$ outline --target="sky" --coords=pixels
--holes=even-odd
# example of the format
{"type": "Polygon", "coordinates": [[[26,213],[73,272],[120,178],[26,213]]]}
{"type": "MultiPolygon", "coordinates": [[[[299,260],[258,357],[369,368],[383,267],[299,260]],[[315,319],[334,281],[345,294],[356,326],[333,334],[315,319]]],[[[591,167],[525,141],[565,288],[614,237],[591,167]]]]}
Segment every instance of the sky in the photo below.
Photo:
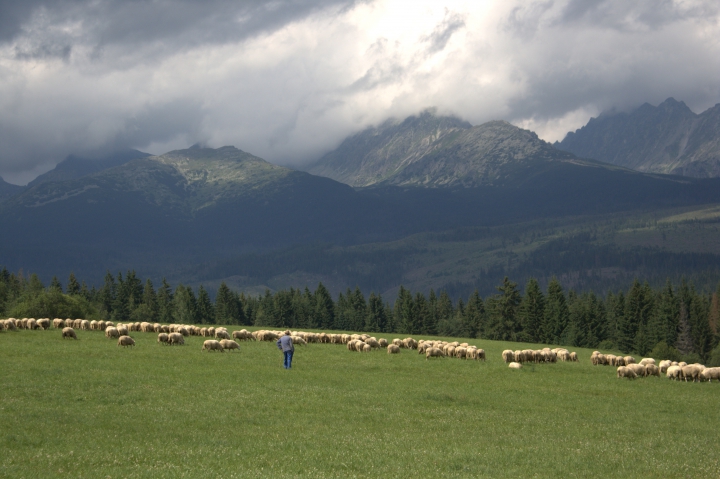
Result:
{"type": "Polygon", "coordinates": [[[605,110],[629,111],[647,101],[655,106],[670,96],[683,101],[697,114],[720,102],[720,3],[715,0],[476,0],[472,1],[328,0],[150,0],[0,0],[0,176],[10,182],[23,185],[71,154],[92,157],[127,147],[158,154],[200,143],[214,148],[230,144],[275,163],[294,166],[306,164],[335,148],[347,136],[392,117],[401,119],[431,106],[475,124],[500,119],[531,130],[547,141],[559,140],[605,110]]]}

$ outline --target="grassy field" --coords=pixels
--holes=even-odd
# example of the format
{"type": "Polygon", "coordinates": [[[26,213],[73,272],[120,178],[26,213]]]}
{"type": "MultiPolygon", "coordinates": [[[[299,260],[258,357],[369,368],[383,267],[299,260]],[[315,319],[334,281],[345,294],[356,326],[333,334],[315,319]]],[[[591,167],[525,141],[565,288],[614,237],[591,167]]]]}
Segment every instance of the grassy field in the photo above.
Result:
{"type": "Polygon", "coordinates": [[[512,372],[501,362],[500,351],[528,345],[471,340],[489,354],[486,363],[447,359],[427,361],[415,352],[404,350],[399,355],[350,353],[344,346],[315,344],[297,348],[293,370],[283,370],[281,353],[270,343],[243,343],[238,353],[201,353],[202,337],[189,337],[185,347],[158,346],[155,334],[133,333],[138,345],[133,349],[120,348],[97,331],[78,331],[79,341],[62,340],[57,330],[0,332],[0,477],[144,478],[319,477],[610,477],[625,478],[720,477],[720,384],[671,382],[665,379],[616,380],[614,368],[591,366],[589,350],[578,350],[581,362],[531,366],[512,372]]]}

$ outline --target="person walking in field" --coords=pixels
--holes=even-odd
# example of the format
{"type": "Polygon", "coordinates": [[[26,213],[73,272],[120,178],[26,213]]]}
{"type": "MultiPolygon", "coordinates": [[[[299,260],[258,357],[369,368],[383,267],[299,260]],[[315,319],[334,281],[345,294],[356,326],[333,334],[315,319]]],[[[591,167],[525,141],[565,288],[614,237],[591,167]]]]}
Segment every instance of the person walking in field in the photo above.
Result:
{"type": "Polygon", "coordinates": [[[278,349],[282,350],[284,354],[284,369],[290,369],[291,367],[292,359],[294,351],[294,347],[291,336],[291,333],[288,329],[283,336],[278,339],[277,344],[278,349]]]}

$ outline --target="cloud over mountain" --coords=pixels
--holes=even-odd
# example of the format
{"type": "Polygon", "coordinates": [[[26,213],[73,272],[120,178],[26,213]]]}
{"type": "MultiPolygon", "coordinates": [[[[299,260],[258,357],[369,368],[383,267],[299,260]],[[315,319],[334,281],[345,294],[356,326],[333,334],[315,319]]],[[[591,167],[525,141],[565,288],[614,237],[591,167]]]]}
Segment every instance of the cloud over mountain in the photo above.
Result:
{"type": "Polygon", "coordinates": [[[352,133],[393,116],[400,119],[432,105],[476,124],[497,118],[534,130],[545,140],[558,140],[604,109],[630,109],[644,102],[656,104],[670,96],[684,100],[696,113],[720,101],[720,44],[720,6],[714,1],[577,1],[418,1],[411,6],[399,0],[280,0],[148,2],[62,0],[58,1],[0,2],[0,175],[15,182],[27,182],[68,155],[130,147],[158,153],[199,142],[215,147],[232,144],[274,162],[296,164],[318,158],[352,133]]]}

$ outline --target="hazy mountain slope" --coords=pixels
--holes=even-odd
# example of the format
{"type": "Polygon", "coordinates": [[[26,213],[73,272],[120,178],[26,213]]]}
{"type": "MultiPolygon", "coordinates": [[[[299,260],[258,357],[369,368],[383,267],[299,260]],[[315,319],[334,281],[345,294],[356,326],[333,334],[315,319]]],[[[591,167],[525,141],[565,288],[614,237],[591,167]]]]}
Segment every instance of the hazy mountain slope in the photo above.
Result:
{"type": "Polygon", "coordinates": [[[61,162],[52,170],[40,175],[28,184],[28,187],[36,186],[42,183],[57,181],[62,181],[79,178],[94,173],[125,164],[130,161],[135,159],[148,157],[152,155],[136,150],[128,149],[120,151],[98,158],[86,158],[70,155],[61,162]]]}
{"type": "Polygon", "coordinates": [[[441,146],[444,140],[470,128],[470,124],[455,117],[437,116],[433,110],[427,110],[416,116],[411,116],[402,121],[390,120],[375,128],[369,128],[344,140],[337,149],[325,155],[307,171],[313,174],[328,177],[355,187],[368,186],[389,178],[428,153],[441,146]]]}
{"type": "Polygon", "coordinates": [[[20,193],[24,188],[24,187],[5,182],[1,176],[0,178],[0,202],[5,200],[20,193]]]}
{"type": "Polygon", "coordinates": [[[591,120],[581,129],[568,133],[561,143],[555,143],[558,148],[571,152],[581,157],[591,158],[645,172],[676,174],[697,177],[720,177],[720,104],[697,116],[683,103],[670,98],[656,107],[645,104],[631,113],[605,114],[591,120]]]}

